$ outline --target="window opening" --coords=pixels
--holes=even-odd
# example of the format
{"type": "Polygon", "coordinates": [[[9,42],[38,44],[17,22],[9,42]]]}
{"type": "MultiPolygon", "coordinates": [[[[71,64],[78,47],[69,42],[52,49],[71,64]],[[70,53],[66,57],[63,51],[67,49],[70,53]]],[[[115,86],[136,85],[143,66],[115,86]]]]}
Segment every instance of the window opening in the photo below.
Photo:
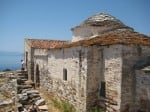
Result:
{"type": "Polygon", "coordinates": [[[67,69],[65,67],[63,70],[63,80],[66,80],[67,82],[67,69]]]}
{"type": "Polygon", "coordinates": [[[100,90],[100,96],[105,97],[106,95],[106,89],[105,91],[106,87],[105,88],[106,83],[103,81],[101,81],[100,90]]]}
{"type": "Polygon", "coordinates": [[[26,67],[27,69],[28,57],[28,52],[24,53],[26,54],[26,67]]]}

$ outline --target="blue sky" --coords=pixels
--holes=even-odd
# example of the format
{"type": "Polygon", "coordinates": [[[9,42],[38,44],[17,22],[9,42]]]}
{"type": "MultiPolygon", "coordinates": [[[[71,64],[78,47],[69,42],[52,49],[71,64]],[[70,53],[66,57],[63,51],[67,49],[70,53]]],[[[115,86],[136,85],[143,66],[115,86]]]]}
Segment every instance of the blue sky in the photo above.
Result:
{"type": "Polygon", "coordinates": [[[12,51],[23,52],[24,42],[24,38],[33,38],[50,39],[67,40],[71,40],[72,35],[71,28],[78,25],[90,16],[94,15],[98,13],[105,12],[110,14],[121,20],[124,23],[129,26],[133,27],[136,31],[150,36],[150,0],[0,0],[0,51],[12,51]]]}

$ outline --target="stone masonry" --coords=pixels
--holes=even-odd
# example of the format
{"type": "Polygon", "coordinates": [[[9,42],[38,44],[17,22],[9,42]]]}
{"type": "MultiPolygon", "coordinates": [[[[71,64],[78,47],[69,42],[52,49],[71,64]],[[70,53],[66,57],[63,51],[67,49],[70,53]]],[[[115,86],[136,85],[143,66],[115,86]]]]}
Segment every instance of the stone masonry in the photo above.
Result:
{"type": "Polygon", "coordinates": [[[52,93],[60,99],[69,101],[75,107],[77,112],[90,112],[94,108],[100,108],[104,111],[109,112],[149,112],[150,110],[149,106],[150,100],[150,60],[150,37],[134,32],[134,29],[129,27],[125,25],[119,20],[112,16],[108,14],[101,13],[93,16],[84,21],[82,24],[76,27],[72,28],[73,34],[72,42],[63,41],[57,40],[48,40],[26,39],[25,42],[25,56],[26,66],[29,75],[29,79],[36,83],[36,87],[44,87],[48,91],[52,93]]]}

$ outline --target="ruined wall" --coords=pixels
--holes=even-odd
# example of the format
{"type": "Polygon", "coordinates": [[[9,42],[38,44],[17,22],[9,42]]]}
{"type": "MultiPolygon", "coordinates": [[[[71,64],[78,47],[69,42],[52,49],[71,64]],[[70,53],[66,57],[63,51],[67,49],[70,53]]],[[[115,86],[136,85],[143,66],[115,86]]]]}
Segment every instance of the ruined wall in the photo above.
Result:
{"type": "MultiPolygon", "coordinates": [[[[149,56],[150,56],[150,49],[149,47],[139,46],[135,46],[131,45],[125,46],[125,44],[122,48],[122,58],[123,62],[122,71],[122,81],[121,98],[121,111],[124,112],[136,112],[138,108],[136,104],[137,100],[136,98],[142,96],[142,92],[139,94],[137,94],[139,80],[143,80],[141,75],[141,79],[139,75],[137,77],[135,71],[137,66],[139,68],[143,66],[144,59],[148,59],[146,58],[149,56]]],[[[147,88],[143,86],[145,85],[140,85],[141,87],[145,88],[147,88]]],[[[145,60],[147,62],[148,60],[147,61],[145,60]]]]}
{"type": "Polygon", "coordinates": [[[68,101],[74,105],[78,112],[85,112],[86,110],[86,83],[87,65],[87,58],[86,60],[87,54],[87,48],[75,47],[74,48],[56,49],[52,49],[48,51],[48,74],[41,74],[41,78],[42,77],[40,81],[42,87],[45,87],[48,91],[53,92],[54,92],[54,94],[60,98],[68,100],[68,101]],[[67,79],[64,79],[64,70],[65,70],[67,75],[67,79]]]}
{"type": "Polygon", "coordinates": [[[91,46],[93,47],[89,48],[88,55],[88,63],[87,88],[87,108],[91,108],[95,106],[100,106],[104,108],[105,108],[105,110],[109,112],[118,111],[120,108],[120,103],[121,77],[122,63],[121,52],[122,48],[121,45],[111,45],[109,46],[91,46]],[[105,89],[103,95],[100,95],[101,87],[101,82],[105,82],[105,89]]]}

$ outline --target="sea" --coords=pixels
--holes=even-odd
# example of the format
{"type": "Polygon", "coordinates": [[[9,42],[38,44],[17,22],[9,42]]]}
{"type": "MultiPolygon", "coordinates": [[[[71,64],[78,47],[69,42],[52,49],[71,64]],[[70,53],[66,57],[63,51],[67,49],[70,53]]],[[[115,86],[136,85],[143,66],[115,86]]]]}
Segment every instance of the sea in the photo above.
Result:
{"type": "Polygon", "coordinates": [[[23,54],[21,53],[7,52],[0,52],[0,71],[2,71],[6,69],[14,70],[18,70],[21,69],[21,61],[23,58],[23,54]]]}

